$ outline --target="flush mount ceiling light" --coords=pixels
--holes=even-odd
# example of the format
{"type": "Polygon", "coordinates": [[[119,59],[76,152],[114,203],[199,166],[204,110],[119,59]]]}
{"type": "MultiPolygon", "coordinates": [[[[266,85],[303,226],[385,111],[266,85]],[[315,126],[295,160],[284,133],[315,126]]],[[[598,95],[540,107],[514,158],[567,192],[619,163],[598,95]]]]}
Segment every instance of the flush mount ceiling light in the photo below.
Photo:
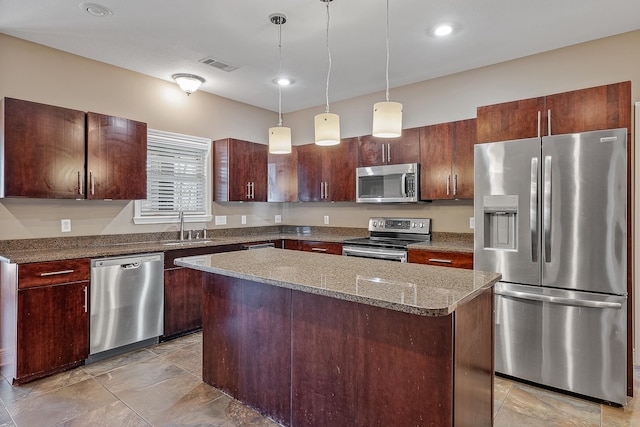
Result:
{"type": "Polygon", "coordinates": [[[459,28],[456,25],[448,23],[444,23],[435,26],[430,29],[429,32],[432,36],[437,37],[445,37],[457,32],[459,28]]]}
{"type": "Polygon", "coordinates": [[[326,101],[326,106],[325,113],[316,115],[314,120],[315,136],[315,144],[322,146],[330,146],[340,144],[340,124],[338,114],[330,113],[329,104],[329,84],[332,62],[329,41],[329,25],[330,21],[329,4],[332,0],[320,0],[326,4],[326,44],[328,59],[328,69],[327,74],[325,95],[326,101]]]}
{"type": "Polygon", "coordinates": [[[79,6],[82,10],[84,10],[91,15],[97,17],[107,17],[112,16],[112,11],[109,9],[101,5],[93,3],[80,3],[79,6]]]}
{"type": "Polygon", "coordinates": [[[183,73],[180,73],[172,75],[172,79],[176,81],[176,82],[185,93],[189,95],[197,90],[205,80],[205,79],[199,76],[193,74],[183,73]]]}
{"type": "Polygon", "coordinates": [[[296,82],[294,81],[296,80],[288,78],[284,77],[280,77],[272,80],[273,83],[280,86],[289,86],[296,82]]]}
{"type": "Polygon", "coordinates": [[[376,137],[385,138],[391,138],[400,137],[402,129],[402,109],[403,107],[401,103],[389,101],[389,37],[388,33],[389,27],[389,1],[387,0],[386,5],[386,101],[374,104],[373,111],[373,118],[372,135],[376,137]]]}
{"type": "Polygon", "coordinates": [[[278,26],[278,48],[279,62],[278,77],[274,81],[278,86],[278,123],[276,127],[269,128],[269,153],[276,154],[287,154],[291,153],[291,129],[287,127],[282,127],[282,114],[281,110],[282,98],[282,93],[281,88],[284,84],[284,81],[287,80],[287,84],[291,84],[289,80],[281,77],[282,61],[282,37],[281,32],[282,26],[287,20],[285,15],[281,13],[274,13],[269,16],[270,21],[274,24],[278,26]]]}

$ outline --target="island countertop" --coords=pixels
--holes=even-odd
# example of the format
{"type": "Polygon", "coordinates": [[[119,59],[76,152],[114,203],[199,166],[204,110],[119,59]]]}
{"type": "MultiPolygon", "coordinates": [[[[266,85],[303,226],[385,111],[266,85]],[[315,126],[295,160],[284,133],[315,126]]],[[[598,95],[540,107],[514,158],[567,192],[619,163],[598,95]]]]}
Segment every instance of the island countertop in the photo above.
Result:
{"type": "Polygon", "coordinates": [[[443,316],[454,312],[457,306],[474,298],[485,289],[491,287],[501,278],[501,274],[460,269],[322,254],[280,249],[268,248],[262,249],[179,258],[174,261],[176,265],[203,271],[305,292],[425,316],[443,316]]]}

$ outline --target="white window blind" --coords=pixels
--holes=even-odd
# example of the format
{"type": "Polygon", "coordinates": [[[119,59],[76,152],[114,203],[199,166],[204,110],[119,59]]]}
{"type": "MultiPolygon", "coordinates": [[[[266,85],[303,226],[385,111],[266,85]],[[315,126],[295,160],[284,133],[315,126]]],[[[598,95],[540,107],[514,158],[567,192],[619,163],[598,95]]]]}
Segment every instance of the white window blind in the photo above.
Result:
{"type": "Polygon", "coordinates": [[[210,158],[211,140],[209,139],[177,134],[149,129],[147,139],[147,200],[136,201],[134,223],[168,223],[177,221],[180,211],[184,212],[186,222],[211,221],[211,163],[210,158]]]}

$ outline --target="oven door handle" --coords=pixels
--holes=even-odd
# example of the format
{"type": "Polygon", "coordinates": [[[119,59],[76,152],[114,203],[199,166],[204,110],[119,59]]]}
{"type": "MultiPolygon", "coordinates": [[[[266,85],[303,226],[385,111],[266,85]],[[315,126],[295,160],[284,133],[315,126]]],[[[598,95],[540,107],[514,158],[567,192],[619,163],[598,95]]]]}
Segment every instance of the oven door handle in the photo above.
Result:
{"type": "Polygon", "coordinates": [[[350,255],[371,258],[398,260],[402,262],[406,262],[406,252],[402,251],[386,251],[377,249],[376,251],[370,251],[370,250],[347,247],[343,247],[343,255],[350,255]]]}

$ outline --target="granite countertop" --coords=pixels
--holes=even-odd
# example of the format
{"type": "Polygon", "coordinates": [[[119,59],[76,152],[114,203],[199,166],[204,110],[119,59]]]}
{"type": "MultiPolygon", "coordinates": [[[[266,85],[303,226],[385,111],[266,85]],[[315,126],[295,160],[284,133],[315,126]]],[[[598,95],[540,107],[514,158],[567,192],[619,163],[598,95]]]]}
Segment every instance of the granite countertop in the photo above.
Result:
{"type": "Polygon", "coordinates": [[[285,288],[426,316],[440,316],[452,313],[458,305],[475,297],[484,289],[491,287],[501,278],[500,274],[452,268],[339,256],[269,248],[257,250],[179,258],[174,261],[176,265],[285,288]]]}
{"type": "MultiPolygon", "coordinates": [[[[341,243],[347,239],[368,236],[367,229],[335,227],[293,227],[285,229],[266,227],[256,229],[239,229],[209,230],[209,238],[180,242],[176,241],[177,233],[165,233],[99,236],[85,236],[66,238],[29,239],[0,242],[0,261],[22,264],[27,263],[53,261],[81,258],[93,258],[153,252],[164,252],[172,250],[205,247],[211,247],[276,239],[305,240],[341,243]]],[[[463,235],[462,239],[454,233],[434,233],[434,241],[411,245],[410,249],[419,249],[466,252],[473,253],[473,242],[463,235]]]]}

